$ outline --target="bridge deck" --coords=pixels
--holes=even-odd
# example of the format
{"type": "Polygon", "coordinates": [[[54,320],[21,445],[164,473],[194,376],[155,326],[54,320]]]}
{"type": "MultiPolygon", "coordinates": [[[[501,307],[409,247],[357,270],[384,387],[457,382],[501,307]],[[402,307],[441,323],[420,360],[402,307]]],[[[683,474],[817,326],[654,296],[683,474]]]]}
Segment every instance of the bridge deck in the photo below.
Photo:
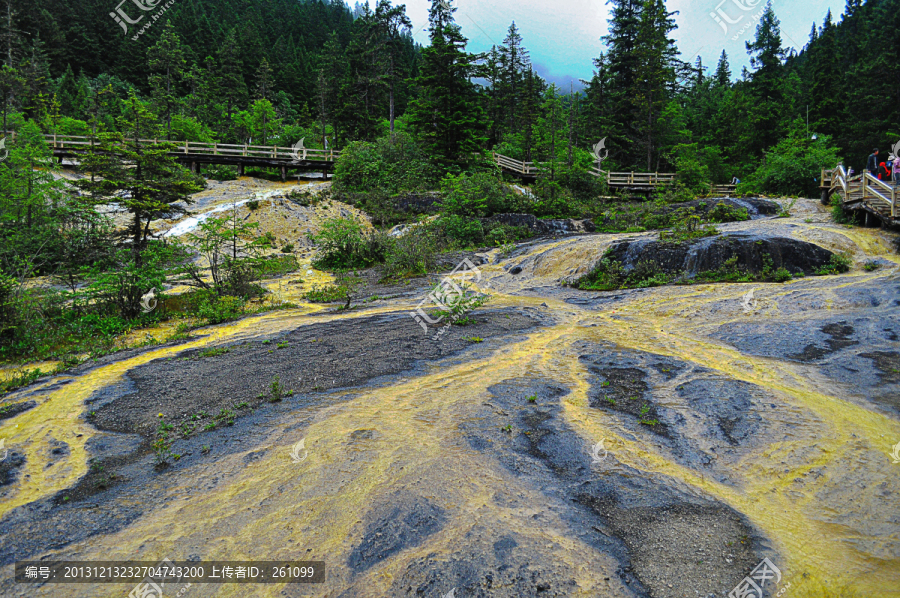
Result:
{"type": "Polygon", "coordinates": [[[900,200],[900,189],[873,176],[867,172],[851,178],[847,174],[842,165],[838,165],[835,169],[822,171],[821,182],[820,186],[823,190],[823,201],[827,199],[836,193],[841,197],[844,209],[860,209],[876,216],[886,223],[892,225],[900,225],[900,209],[898,209],[898,200],[900,200]]]}

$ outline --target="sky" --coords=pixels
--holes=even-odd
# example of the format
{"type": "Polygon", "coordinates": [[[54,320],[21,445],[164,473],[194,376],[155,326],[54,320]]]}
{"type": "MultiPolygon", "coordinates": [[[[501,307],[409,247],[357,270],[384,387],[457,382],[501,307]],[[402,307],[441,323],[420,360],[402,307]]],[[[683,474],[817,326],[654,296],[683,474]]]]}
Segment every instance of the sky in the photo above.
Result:
{"type": "MultiPolygon", "coordinates": [[[[602,0],[448,0],[457,10],[454,17],[469,41],[468,51],[482,52],[502,43],[511,22],[515,21],[533,62],[542,77],[565,88],[574,80],[591,78],[593,61],[605,47],[599,39],[608,32],[609,6],[602,0]]],[[[712,73],[723,49],[728,53],[733,78],[739,78],[743,66],[750,66],[744,42],[754,39],[757,17],[764,8],[765,0],[667,0],[668,10],[679,12],[674,17],[678,28],[672,33],[683,60],[694,62],[698,55],[712,73]],[[728,29],[715,22],[719,19],[728,29]]],[[[821,24],[829,8],[837,22],[846,0],[772,0],[776,15],[780,21],[784,45],[794,47],[799,51],[808,41],[813,22],[821,24]]],[[[413,22],[415,40],[424,45],[428,44],[427,19],[430,0],[406,0],[407,13],[413,22]]]]}

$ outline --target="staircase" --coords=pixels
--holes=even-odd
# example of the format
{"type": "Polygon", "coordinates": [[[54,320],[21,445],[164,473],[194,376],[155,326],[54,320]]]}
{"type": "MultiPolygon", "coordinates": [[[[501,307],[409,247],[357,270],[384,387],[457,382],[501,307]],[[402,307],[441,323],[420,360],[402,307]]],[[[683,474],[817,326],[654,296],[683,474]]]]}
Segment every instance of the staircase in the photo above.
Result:
{"type": "Polygon", "coordinates": [[[900,190],[892,185],[880,180],[866,171],[858,177],[849,178],[842,165],[838,165],[834,170],[822,170],[821,187],[823,191],[823,201],[829,198],[835,193],[840,196],[845,209],[861,209],[877,216],[888,224],[900,224],[900,211],[897,204],[900,197],[900,190]]]}

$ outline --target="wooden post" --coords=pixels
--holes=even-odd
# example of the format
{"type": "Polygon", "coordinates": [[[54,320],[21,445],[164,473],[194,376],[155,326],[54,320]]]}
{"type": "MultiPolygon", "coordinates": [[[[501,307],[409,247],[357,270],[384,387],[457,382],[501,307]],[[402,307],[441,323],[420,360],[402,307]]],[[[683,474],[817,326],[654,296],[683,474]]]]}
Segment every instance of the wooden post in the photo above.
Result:
{"type": "Polygon", "coordinates": [[[867,185],[868,171],[864,170],[862,176],[861,195],[861,199],[864,200],[867,194],[867,185]]]}
{"type": "Polygon", "coordinates": [[[896,207],[898,191],[897,185],[900,184],[900,182],[896,182],[891,192],[891,217],[892,219],[896,218],[896,207]]]}
{"type": "Polygon", "coordinates": [[[197,171],[197,166],[196,162],[191,161],[191,171],[192,173],[196,173],[197,171]]]}
{"type": "Polygon", "coordinates": [[[281,166],[281,180],[283,183],[286,182],[286,166],[281,166]]]}
{"type": "Polygon", "coordinates": [[[239,176],[243,177],[244,175],[245,177],[245,167],[243,163],[242,162],[239,166],[239,176]]]}
{"type": "Polygon", "coordinates": [[[186,154],[190,153],[189,152],[189,142],[186,140],[185,139],[184,152],[186,154]]]}

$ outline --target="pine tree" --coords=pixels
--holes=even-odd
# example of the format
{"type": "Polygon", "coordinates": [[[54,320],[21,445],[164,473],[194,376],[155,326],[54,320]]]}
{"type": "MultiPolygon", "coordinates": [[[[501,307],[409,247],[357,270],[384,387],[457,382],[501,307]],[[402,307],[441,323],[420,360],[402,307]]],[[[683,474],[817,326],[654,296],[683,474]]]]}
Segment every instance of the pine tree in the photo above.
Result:
{"type": "Polygon", "coordinates": [[[621,164],[634,164],[639,155],[631,148],[641,134],[635,128],[641,117],[633,98],[643,66],[636,51],[640,33],[642,0],[611,0],[612,9],[608,35],[603,38],[608,47],[607,60],[609,77],[608,96],[610,122],[615,123],[615,127],[606,133],[608,147],[614,148],[617,159],[621,164]]]}
{"type": "Polygon", "coordinates": [[[514,22],[509,27],[507,35],[499,49],[499,61],[500,77],[499,100],[504,121],[504,129],[511,133],[516,133],[519,129],[518,116],[523,75],[530,66],[529,51],[523,47],[522,39],[514,22]]]}
{"type": "Polygon", "coordinates": [[[387,71],[386,76],[389,89],[389,120],[391,137],[394,135],[395,123],[395,89],[403,74],[400,68],[400,55],[402,51],[402,32],[412,28],[412,23],[405,11],[405,4],[397,7],[391,7],[389,0],[379,0],[374,17],[376,23],[379,28],[384,39],[384,45],[383,50],[387,57],[387,71]]]}
{"type": "Polygon", "coordinates": [[[638,74],[632,97],[638,119],[635,123],[635,129],[638,134],[639,144],[645,146],[646,166],[648,171],[654,170],[654,150],[659,154],[657,138],[662,127],[667,125],[659,119],[671,98],[671,91],[675,83],[675,65],[677,52],[673,40],[668,37],[675,28],[674,20],[666,8],[664,0],[645,0],[641,10],[635,53],[642,67],[638,74]]]}
{"type": "Polygon", "coordinates": [[[152,73],[149,78],[152,94],[156,105],[164,117],[166,125],[166,138],[171,140],[172,116],[180,102],[177,85],[183,76],[186,62],[181,41],[170,20],[168,21],[157,43],[148,49],[148,65],[152,73]]]}
{"type": "Polygon", "coordinates": [[[247,88],[243,73],[243,63],[240,56],[240,48],[238,43],[236,30],[232,29],[229,33],[218,53],[217,91],[225,108],[226,123],[230,124],[236,111],[247,104],[248,96],[247,88]]]}
{"type": "Polygon", "coordinates": [[[756,30],[756,36],[753,41],[745,43],[754,72],[750,75],[749,90],[755,101],[750,117],[749,128],[751,133],[746,146],[754,155],[762,155],[762,151],[775,145],[785,130],[782,117],[784,110],[782,87],[784,77],[783,52],[780,25],[770,0],[756,30]]]}
{"type": "Polygon", "coordinates": [[[731,69],[728,60],[727,53],[723,50],[716,68],[715,81],[716,86],[721,87],[728,87],[731,83],[731,69]]]}
{"type": "MultiPolygon", "coordinates": [[[[201,191],[202,185],[189,171],[177,164],[170,153],[175,147],[170,143],[147,144],[142,140],[158,138],[160,131],[155,116],[132,94],[127,103],[127,113],[119,122],[120,133],[100,133],[100,144],[82,158],[82,168],[97,176],[76,181],[76,185],[91,194],[94,203],[117,203],[131,214],[132,222],[128,232],[133,263],[142,266],[143,253],[147,247],[151,221],[163,215],[180,211],[175,202],[191,203],[191,194],[201,191]]],[[[135,309],[141,294],[131,297],[131,307],[135,309]]]]}
{"type": "Polygon", "coordinates": [[[469,162],[473,152],[481,152],[486,139],[483,135],[482,114],[474,86],[469,78],[476,72],[475,57],[465,51],[467,40],[462,34],[452,15],[455,9],[446,7],[441,0],[433,0],[429,16],[430,22],[431,46],[423,50],[420,74],[416,80],[420,96],[410,104],[410,121],[419,133],[420,139],[430,155],[445,164],[469,162]]]}

